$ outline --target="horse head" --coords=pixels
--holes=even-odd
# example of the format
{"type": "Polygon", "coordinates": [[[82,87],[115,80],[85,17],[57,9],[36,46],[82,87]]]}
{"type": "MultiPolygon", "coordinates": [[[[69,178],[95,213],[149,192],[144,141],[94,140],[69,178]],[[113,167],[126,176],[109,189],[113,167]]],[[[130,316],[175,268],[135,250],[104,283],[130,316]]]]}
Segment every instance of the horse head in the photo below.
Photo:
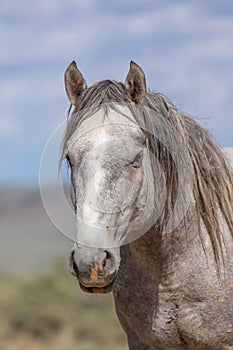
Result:
{"type": "Polygon", "coordinates": [[[154,185],[147,180],[152,177],[150,161],[150,155],[146,146],[146,136],[136,122],[126,103],[104,103],[98,100],[101,96],[101,89],[121,89],[124,100],[131,104],[139,104],[143,101],[146,91],[146,85],[144,73],[139,66],[131,61],[131,67],[124,86],[119,83],[109,81],[101,82],[90,92],[82,75],[77,67],[74,61],[66,70],[65,77],[66,91],[71,103],[75,105],[74,116],[81,121],[76,125],[64,144],[66,157],[71,168],[71,196],[76,216],[76,242],[70,257],[70,271],[78,278],[81,287],[84,291],[98,293],[105,293],[111,290],[119,268],[120,260],[120,247],[137,238],[151,226],[151,221],[154,205],[154,185]],[[95,111],[91,102],[89,107],[83,102],[92,98],[99,107],[95,111]]]}

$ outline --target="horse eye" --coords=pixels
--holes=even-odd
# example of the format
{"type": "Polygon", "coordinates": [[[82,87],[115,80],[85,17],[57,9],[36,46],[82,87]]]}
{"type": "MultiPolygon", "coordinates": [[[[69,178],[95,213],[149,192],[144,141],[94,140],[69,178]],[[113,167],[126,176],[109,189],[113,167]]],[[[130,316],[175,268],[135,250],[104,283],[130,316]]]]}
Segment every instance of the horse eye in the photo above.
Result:
{"type": "Polygon", "coordinates": [[[133,160],[133,162],[131,164],[133,168],[140,168],[142,165],[143,155],[143,151],[141,150],[135,157],[133,160]]]}
{"type": "Polygon", "coordinates": [[[139,164],[138,164],[134,162],[132,162],[131,165],[133,168],[140,168],[139,164]]]}

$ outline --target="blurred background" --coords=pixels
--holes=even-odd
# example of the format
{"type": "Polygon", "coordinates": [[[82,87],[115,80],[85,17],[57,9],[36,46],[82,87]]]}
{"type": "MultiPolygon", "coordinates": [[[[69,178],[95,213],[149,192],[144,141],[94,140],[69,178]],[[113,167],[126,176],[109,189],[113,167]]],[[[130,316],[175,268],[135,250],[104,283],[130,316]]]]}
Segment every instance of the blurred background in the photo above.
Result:
{"type": "Polygon", "coordinates": [[[91,297],[81,293],[75,280],[67,273],[66,266],[67,256],[73,244],[51,224],[42,205],[38,184],[40,161],[44,146],[54,130],[65,119],[69,104],[64,91],[63,74],[69,64],[74,58],[89,84],[107,78],[124,81],[129,68],[129,61],[133,60],[141,65],[146,74],[148,87],[152,90],[164,93],[181,109],[194,116],[211,131],[221,146],[233,148],[233,0],[184,1],[180,0],[115,0],[111,1],[89,0],[20,0],[0,0],[0,148],[0,344],[0,350],[32,349],[83,350],[98,348],[126,349],[126,341],[116,318],[111,295],[100,297],[91,297]]]}

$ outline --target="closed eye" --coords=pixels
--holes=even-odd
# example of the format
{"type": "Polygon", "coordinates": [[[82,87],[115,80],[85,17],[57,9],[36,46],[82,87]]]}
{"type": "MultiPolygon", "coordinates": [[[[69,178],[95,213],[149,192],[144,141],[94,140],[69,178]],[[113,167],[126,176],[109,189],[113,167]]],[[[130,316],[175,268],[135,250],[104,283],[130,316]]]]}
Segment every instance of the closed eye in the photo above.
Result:
{"type": "Polygon", "coordinates": [[[135,162],[131,162],[127,165],[132,167],[135,168],[140,168],[140,165],[135,162]]]}
{"type": "Polygon", "coordinates": [[[133,160],[134,161],[127,161],[125,165],[128,166],[130,166],[136,169],[140,168],[142,167],[143,155],[143,150],[142,150],[138,153],[137,153],[133,160]]]}
{"type": "Polygon", "coordinates": [[[134,158],[133,160],[129,165],[133,167],[134,168],[140,168],[142,165],[143,155],[143,151],[141,150],[134,158]]]}

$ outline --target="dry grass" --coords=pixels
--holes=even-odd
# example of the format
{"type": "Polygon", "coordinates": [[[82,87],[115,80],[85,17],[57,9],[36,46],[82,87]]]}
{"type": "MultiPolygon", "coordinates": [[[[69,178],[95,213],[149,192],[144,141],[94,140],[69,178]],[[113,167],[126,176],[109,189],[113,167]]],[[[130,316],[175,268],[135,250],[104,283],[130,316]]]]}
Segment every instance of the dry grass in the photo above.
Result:
{"type": "Polygon", "coordinates": [[[0,350],[70,350],[90,350],[98,348],[105,350],[110,348],[113,350],[127,350],[126,339],[116,317],[111,295],[101,296],[90,296],[85,294],[80,291],[76,282],[73,278],[69,276],[65,269],[58,264],[56,268],[51,271],[26,280],[2,277],[0,280],[1,287],[0,304],[0,350]]]}

